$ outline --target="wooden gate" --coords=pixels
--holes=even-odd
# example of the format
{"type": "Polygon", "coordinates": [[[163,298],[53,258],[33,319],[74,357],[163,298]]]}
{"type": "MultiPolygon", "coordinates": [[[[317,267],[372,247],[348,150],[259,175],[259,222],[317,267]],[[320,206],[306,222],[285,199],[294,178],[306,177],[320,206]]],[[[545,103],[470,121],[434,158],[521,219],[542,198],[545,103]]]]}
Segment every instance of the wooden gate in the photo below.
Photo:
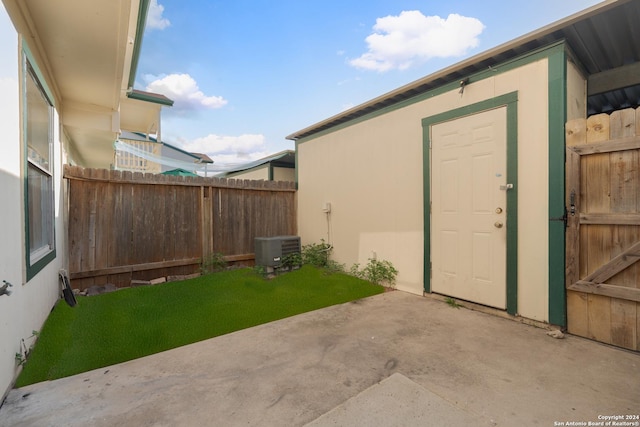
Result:
{"type": "Polygon", "coordinates": [[[633,350],[640,351],[640,262],[640,201],[640,108],[616,111],[610,115],[602,114],[568,122],[566,126],[567,157],[566,196],[567,215],[566,270],[568,331],[573,334],[633,350]]]}

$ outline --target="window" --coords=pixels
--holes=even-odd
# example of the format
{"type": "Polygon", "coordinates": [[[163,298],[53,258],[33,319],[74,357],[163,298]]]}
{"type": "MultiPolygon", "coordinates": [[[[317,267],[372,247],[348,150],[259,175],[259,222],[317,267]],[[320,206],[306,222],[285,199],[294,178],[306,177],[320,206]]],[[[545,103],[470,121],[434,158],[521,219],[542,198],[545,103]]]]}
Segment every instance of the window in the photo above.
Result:
{"type": "Polygon", "coordinates": [[[24,61],[24,136],[26,143],[26,198],[26,243],[27,279],[31,278],[55,257],[54,229],[53,142],[53,107],[33,67],[25,54],[24,61]]]}

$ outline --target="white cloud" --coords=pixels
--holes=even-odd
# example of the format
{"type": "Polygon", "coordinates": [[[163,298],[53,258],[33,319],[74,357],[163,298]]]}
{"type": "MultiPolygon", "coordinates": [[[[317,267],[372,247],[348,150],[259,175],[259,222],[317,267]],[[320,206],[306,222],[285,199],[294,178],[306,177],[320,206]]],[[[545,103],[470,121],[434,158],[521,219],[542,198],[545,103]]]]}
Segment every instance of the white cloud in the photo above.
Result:
{"type": "Polygon", "coordinates": [[[152,30],[155,29],[162,30],[171,25],[169,20],[162,16],[164,11],[164,6],[158,4],[157,0],[151,0],[149,6],[148,15],[147,13],[146,29],[152,30]]]}
{"type": "Polygon", "coordinates": [[[419,11],[402,11],[399,16],[389,16],[377,19],[373,28],[374,32],[367,37],[368,52],[355,59],[350,60],[349,64],[357,68],[383,72],[394,69],[402,70],[435,57],[450,57],[463,55],[470,49],[478,46],[479,42],[478,37],[486,27],[477,19],[451,13],[446,19],[436,16],[425,16],[419,11]]]}
{"type": "Polygon", "coordinates": [[[211,134],[189,141],[183,141],[181,145],[184,150],[191,152],[203,153],[206,154],[214,160],[215,164],[240,164],[249,162],[267,156],[265,136],[260,134],[245,134],[238,136],[229,136],[211,134]]]}
{"type": "Polygon", "coordinates": [[[173,109],[180,111],[191,111],[201,109],[215,109],[223,107],[228,101],[219,96],[207,96],[200,90],[195,80],[188,74],[171,74],[160,78],[153,76],[145,76],[146,81],[153,80],[147,85],[146,90],[151,92],[163,94],[174,101],[173,109]]]}

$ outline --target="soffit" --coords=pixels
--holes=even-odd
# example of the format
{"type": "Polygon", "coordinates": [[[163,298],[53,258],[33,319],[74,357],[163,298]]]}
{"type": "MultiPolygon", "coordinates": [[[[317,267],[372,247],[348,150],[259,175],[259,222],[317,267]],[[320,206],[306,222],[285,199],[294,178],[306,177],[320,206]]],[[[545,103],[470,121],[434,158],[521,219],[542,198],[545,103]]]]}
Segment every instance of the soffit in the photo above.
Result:
{"type": "MultiPolygon", "coordinates": [[[[121,101],[126,98],[129,78],[136,49],[140,10],[146,14],[146,0],[28,0],[4,0],[10,11],[14,23],[28,45],[55,98],[65,134],[68,138],[74,162],[83,166],[109,168],[113,160],[113,144],[120,129],[121,101]]],[[[146,123],[137,123],[136,129],[153,127],[152,123],[159,123],[158,107],[153,105],[143,114],[137,114],[131,120],[144,116],[146,123]]]]}
{"type": "Polygon", "coordinates": [[[129,76],[129,69],[137,24],[137,1],[133,13],[131,0],[107,0],[97,1],[75,0],[31,0],[20,3],[27,18],[34,43],[45,56],[45,61],[63,103],[96,106],[117,111],[122,92],[126,90],[126,82],[129,76]]]}

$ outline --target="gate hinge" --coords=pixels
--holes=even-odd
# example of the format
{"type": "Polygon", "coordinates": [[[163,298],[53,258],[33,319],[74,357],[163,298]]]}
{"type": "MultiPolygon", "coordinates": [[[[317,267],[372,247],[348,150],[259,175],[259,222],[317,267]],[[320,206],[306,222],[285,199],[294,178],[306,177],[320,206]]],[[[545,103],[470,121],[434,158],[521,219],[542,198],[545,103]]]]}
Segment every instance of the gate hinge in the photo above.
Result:
{"type": "Polygon", "coordinates": [[[561,221],[564,223],[565,229],[566,229],[568,225],[568,220],[567,209],[568,208],[564,207],[564,212],[563,216],[559,217],[552,217],[548,219],[551,221],[561,221]]]}

